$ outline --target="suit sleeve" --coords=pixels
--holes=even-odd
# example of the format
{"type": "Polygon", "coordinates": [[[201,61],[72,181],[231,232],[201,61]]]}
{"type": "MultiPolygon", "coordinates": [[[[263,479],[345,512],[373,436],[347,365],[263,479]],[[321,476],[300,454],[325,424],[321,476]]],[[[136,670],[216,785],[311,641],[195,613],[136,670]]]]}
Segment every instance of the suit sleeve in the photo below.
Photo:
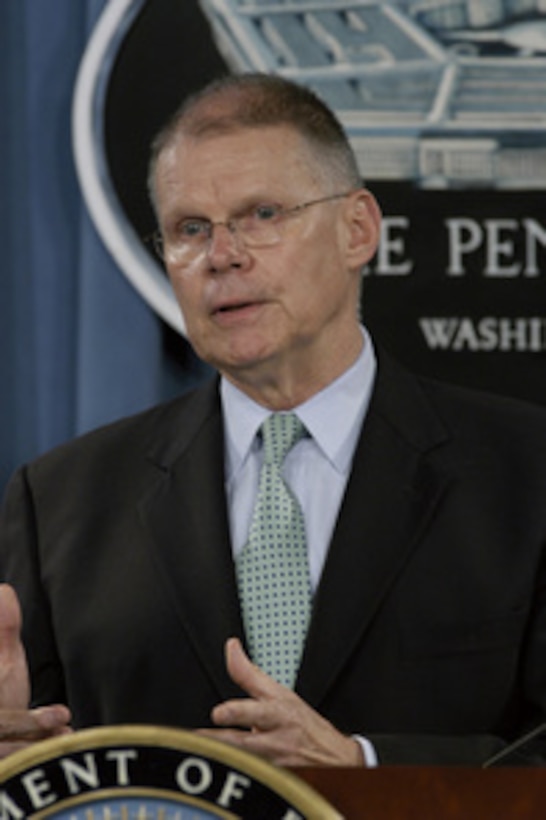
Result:
{"type": "Polygon", "coordinates": [[[7,490],[0,517],[0,578],[14,587],[21,603],[23,614],[23,638],[30,670],[33,706],[67,702],[61,664],[56,645],[47,590],[43,580],[39,554],[39,527],[36,519],[33,500],[29,489],[25,467],[12,478],[7,490]]]}
{"type": "Polygon", "coordinates": [[[454,736],[393,734],[368,736],[377,754],[379,765],[396,765],[400,764],[423,765],[481,765],[500,752],[506,753],[502,760],[503,765],[546,765],[546,551],[545,547],[536,579],[534,596],[524,640],[520,649],[520,683],[511,706],[511,726],[504,737],[487,734],[454,736]],[[545,728],[530,742],[526,743],[511,751],[509,747],[528,733],[541,726],[545,728]]]}
{"type": "Polygon", "coordinates": [[[505,747],[505,742],[499,738],[490,735],[476,736],[399,735],[372,735],[370,739],[376,751],[379,765],[460,765],[479,766],[505,747]]]}

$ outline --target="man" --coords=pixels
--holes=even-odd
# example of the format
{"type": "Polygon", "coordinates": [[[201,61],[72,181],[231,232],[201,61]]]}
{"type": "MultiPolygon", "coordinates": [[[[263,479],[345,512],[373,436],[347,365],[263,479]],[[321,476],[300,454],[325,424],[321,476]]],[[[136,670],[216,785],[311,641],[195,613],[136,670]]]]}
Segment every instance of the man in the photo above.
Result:
{"type": "MultiPolygon", "coordinates": [[[[35,704],[68,703],[76,727],[102,723],[147,722],[193,727],[286,765],[389,763],[477,763],[546,717],[546,504],[546,419],[543,411],[414,377],[374,346],[358,319],[361,271],[378,246],[380,215],[375,199],[360,183],[354,158],[336,118],[310,92],[276,77],[249,75],[221,81],[186,103],[154,143],[149,182],[158,220],[160,249],[196,353],[216,367],[222,378],[172,403],[110,426],[60,448],[23,469],[13,481],[6,500],[0,537],[4,575],[20,595],[35,704]],[[281,470],[303,515],[312,604],[291,690],[249,661],[244,645],[260,658],[243,567],[254,532],[266,443],[264,419],[294,411],[306,432],[287,454],[281,470]]],[[[0,690],[4,714],[14,723],[52,721],[41,733],[65,731],[68,715],[59,705],[32,713],[0,690]]],[[[18,637],[17,602],[9,587],[1,593],[10,657],[18,655],[18,680],[27,680],[18,637]]]]}

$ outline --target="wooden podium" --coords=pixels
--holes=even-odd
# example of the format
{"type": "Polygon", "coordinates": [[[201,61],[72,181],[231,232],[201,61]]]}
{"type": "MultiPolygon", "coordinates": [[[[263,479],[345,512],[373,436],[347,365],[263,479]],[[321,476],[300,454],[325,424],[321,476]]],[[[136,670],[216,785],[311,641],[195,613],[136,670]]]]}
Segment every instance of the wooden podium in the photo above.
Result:
{"type": "Polygon", "coordinates": [[[318,791],[348,820],[546,820],[546,769],[536,768],[503,767],[487,769],[460,767],[386,767],[374,769],[316,768],[293,769],[294,772],[318,791]]]}

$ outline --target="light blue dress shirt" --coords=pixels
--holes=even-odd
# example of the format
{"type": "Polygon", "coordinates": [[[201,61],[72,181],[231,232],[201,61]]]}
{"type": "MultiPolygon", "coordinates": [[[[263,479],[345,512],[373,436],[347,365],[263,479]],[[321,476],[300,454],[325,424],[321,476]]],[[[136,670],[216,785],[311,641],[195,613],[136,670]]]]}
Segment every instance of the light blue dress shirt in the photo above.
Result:
{"type": "MultiPolygon", "coordinates": [[[[351,468],[353,456],[372,392],[376,368],[376,360],[372,342],[367,332],[363,329],[364,341],[362,351],[354,364],[331,384],[294,410],[309,432],[309,436],[300,440],[287,455],[284,464],[284,477],[299,501],[305,518],[312,590],[317,587],[351,468]]],[[[258,431],[262,423],[271,411],[252,400],[225,379],[221,380],[221,394],[225,430],[226,464],[225,481],[232,548],[236,557],[246,543],[255,502],[262,459],[262,449],[258,431]]]]}

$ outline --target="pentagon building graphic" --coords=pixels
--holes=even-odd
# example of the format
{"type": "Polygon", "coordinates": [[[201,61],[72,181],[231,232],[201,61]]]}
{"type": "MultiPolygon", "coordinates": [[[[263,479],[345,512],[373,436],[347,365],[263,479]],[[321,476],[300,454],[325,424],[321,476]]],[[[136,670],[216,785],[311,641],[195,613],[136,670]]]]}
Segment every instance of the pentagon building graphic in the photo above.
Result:
{"type": "Polygon", "coordinates": [[[457,188],[538,189],[546,187],[546,0],[387,0],[383,2],[315,0],[199,0],[210,22],[219,48],[232,71],[263,71],[279,74],[308,85],[336,110],[356,150],[363,178],[390,181],[411,180],[425,188],[457,188]]]}

